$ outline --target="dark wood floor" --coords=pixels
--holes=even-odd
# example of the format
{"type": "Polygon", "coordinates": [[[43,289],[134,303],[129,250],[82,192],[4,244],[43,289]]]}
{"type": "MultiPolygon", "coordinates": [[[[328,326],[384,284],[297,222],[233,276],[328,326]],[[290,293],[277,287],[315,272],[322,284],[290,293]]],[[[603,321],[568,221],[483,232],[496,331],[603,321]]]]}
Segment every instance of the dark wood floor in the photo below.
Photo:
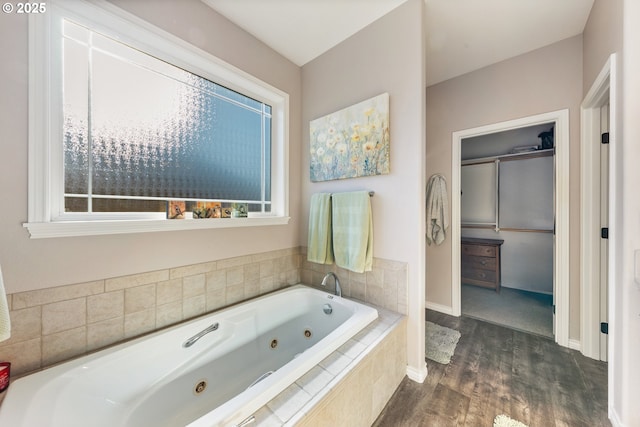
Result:
{"type": "Polygon", "coordinates": [[[495,415],[504,414],[531,427],[598,427],[611,425],[607,418],[607,364],[584,357],[577,351],[560,347],[550,339],[525,333],[466,317],[454,317],[427,310],[427,320],[461,331],[461,337],[450,364],[444,365],[427,360],[428,376],[422,385],[405,378],[375,423],[375,427],[418,426],[449,427],[454,426],[479,427],[492,427],[495,415]]]}

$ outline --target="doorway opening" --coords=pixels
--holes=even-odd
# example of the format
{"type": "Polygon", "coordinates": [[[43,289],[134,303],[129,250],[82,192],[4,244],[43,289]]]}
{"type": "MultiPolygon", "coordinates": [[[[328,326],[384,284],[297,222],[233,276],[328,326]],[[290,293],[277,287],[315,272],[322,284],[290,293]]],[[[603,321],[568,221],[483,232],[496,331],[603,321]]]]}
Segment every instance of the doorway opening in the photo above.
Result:
{"type": "Polygon", "coordinates": [[[545,123],[462,139],[461,146],[461,314],[553,339],[553,300],[554,206],[555,134],[554,123],[545,123]]]}
{"type": "MultiPolygon", "coordinates": [[[[569,346],[569,194],[569,120],[568,109],[543,114],[460,131],[453,133],[451,193],[452,219],[451,225],[452,247],[452,292],[453,314],[459,317],[462,313],[462,240],[463,235],[462,230],[462,147],[463,141],[500,133],[540,127],[547,130],[553,126],[555,160],[551,170],[553,186],[551,225],[547,223],[544,234],[547,239],[552,241],[552,292],[555,311],[552,322],[553,335],[557,343],[565,347],[569,346]]],[[[494,227],[498,229],[503,225],[519,218],[507,218],[507,223],[499,219],[501,210],[499,205],[494,209],[497,216],[494,227]]],[[[522,168],[513,167],[513,163],[507,169],[508,174],[522,168]]],[[[500,186],[500,179],[496,178],[496,188],[500,186]]],[[[505,186],[513,183],[502,180],[505,186]]],[[[508,227],[504,228],[525,228],[523,227],[508,227]]],[[[469,231],[465,229],[465,235],[469,231]]]]}

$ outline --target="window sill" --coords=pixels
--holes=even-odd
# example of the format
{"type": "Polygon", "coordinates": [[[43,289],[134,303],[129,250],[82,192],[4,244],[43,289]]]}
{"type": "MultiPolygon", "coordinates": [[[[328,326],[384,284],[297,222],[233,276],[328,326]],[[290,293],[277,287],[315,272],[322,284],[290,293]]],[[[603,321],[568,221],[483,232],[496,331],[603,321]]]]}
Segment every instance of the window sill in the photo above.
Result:
{"type": "Polygon", "coordinates": [[[226,228],[238,228],[260,226],[287,225],[290,217],[275,217],[237,218],[180,220],[125,220],[103,221],[78,221],[38,222],[24,223],[23,227],[28,228],[31,239],[81,236],[124,234],[153,232],[180,231],[226,228]]]}

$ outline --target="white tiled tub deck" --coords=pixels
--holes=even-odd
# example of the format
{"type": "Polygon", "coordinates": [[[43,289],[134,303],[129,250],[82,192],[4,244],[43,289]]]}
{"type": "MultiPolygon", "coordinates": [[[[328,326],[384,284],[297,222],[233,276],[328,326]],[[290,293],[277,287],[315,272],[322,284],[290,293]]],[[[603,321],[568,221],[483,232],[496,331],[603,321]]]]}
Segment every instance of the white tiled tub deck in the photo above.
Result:
{"type": "Polygon", "coordinates": [[[369,426],[376,418],[404,376],[406,369],[406,317],[392,311],[372,305],[378,310],[379,317],[351,339],[255,413],[255,425],[263,427],[280,426],[315,426],[330,425],[369,426]]]}

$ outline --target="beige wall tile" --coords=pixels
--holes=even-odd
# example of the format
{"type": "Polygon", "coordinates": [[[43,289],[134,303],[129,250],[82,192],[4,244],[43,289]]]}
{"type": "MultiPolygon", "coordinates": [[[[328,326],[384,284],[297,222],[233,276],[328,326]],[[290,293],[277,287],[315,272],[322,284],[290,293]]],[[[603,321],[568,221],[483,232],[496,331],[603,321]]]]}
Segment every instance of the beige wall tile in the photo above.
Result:
{"type": "Polygon", "coordinates": [[[209,312],[216,310],[226,305],[226,287],[221,289],[216,289],[206,292],[206,311],[209,312]]]}
{"type": "Polygon", "coordinates": [[[386,284],[385,282],[384,269],[374,268],[370,271],[365,273],[367,287],[373,286],[382,288],[386,284]]]}
{"type": "Polygon", "coordinates": [[[261,294],[267,293],[272,291],[275,290],[275,283],[274,278],[273,276],[269,276],[267,277],[263,277],[260,279],[259,286],[259,290],[261,294]]]}
{"type": "Polygon", "coordinates": [[[275,265],[276,271],[283,272],[283,271],[296,270],[300,268],[301,262],[301,257],[298,255],[294,255],[293,254],[280,257],[275,259],[275,265]]]}
{"type": "Polygon", "coordinates": [[[129,338],[141,335],[149,332],[155,329],[155,316],[156,312],[154,308],[136,312],[135,313],[125,314],[124,325],[124,332],[125,338],[129,338]]]}
{"type": "Polygon", "coordinates": [[[235,268],[230,268],[226,270],[226,286],[229,287],[241,284],[244,282],[244,267],[233,267],[235,268]]]}
{"type": "Polygon", "coordinates": [[[87,351],[92,351],[118,342],[124,340],[124,316],[105,320],[94,323],[90,323],[87,327],[87,351]]]}
{"type": "Polygon", "coordinates": [[[252,255],[247,255],[245,256],[235,257],[217,261],[217,269],[226,269],[230,268],[239,267],[253,262],[252,255]]]}
{"type": "Polygon", "coordinates": [[[137,287],[125,289],[125,306],[124,304],[125,314],[128,314],[148,309],[154,307],[156,303],[156,284],[151,284],[149,285],[139,286],[137,287]]]}
{"type": "Polygon", "coordinates": [[[211,262],[203,263],[180,267],[174,268],[170,270],[169,275],[171,279],[184,277],[201,274],[204,274],[211,271],[216,270],[218,264],[214,261],[211,262]]]}
{"type": "Polygon", "coordinates": [[[302,270],[301,273],[301,283],[311,286],[312,282],[312,271],[308,270],[302,270]]]}
{"type": "Polygon", "coordinates": [[[48,304],[42,306],[42,334],[47,335],[77,328],[86,324],[86,298],[75,299],[48,304]]]}
{"type": "Polygon", "coordinates": [[[226,289],[226,305],[231,305],[241,301],[245,298],[244,295],[244,288],[243,284],[233,286],[228,286],[226,289]]]}
{"type": "Polygon", "coordinates": [[[217,289],[222,289],[226,287],[226,270],[216,270],[206,274],[206,288],[207,292],[217,289]]]}
{"type": "Polygon", "coordinates": [[[99,294],[87,297],[87,322],[92,323],[123,316],[124,314],[124,291],[122,290],[99,294]]]}
{"type": "Polygon", "coordinates": [[[261,261],[259,264],[260,278],[271,276],[274,274],[274,262],[271,258],[270,260],[261,261]]]}
{"type": "Polygon", "coordinates": [[[157,283],[156,288],[156,303],[158,306],[182,300],[183,291],[182,278],[178,278],[157,283]]]}
{"type": "Polygon", "coordinates": [[[295,269],[297,270],[291,270],[285,273],[286,275],[286,284],[288,285],[292,285],[299,284],[300,282],[300,274],[299,270],[295,269]]]}
{"type": "Polygon", "coordinates": [[[243,271],[245,281],[257,281],[260,277],[260,264],[258,263],[252,263],[244,266],[244,273],[243,271]]]}
{"type": "Polygon", "coordinates": [[[83,283],[25,292],[12,294],[12,310],[18,310],[24,308],[47,304],[96,294],[104,292],[104,280],[98,280],[98,281],[83,283]]]}
{"type": "Polygon", "coordinates": [[[187,319],[199,316],[206,312],[206,299],[204,294],[184,299],[183,302],[183,318],[187,319]]]}
{"type": "Polygon", "coordinates": [[[362,282],[358,281],[355,281],[351,280],[350,283],[350,291],[351,297],[362,301],[366,301],[366,284],[362,282]]]}
{"type": "Polygon", "coordinates": [[[40,337],[42,333],[42,324],[41,307],[37,306],[20,310],[15,310],[10,312],[11,328],[11,336],[9,340],[0,343],[1,346],[17,343],[18,342],[32,340],[40,337]]]}
{"type": "Polygon", "coordinates": [[[42,337],[42,365],[46,366],[84,354],[87,347],[87,329],[86,326],[48,335],[42,337]]]}
{"type": "Polygon", "coordinates": [[[178,323],[183,320],[183,305],[182,301],[175,301],[167,304],[159,305],[156,309],[156,329],[162,328],[170,325],[178,323]]]}
{"type": "Polygon", "coordinates": [[[129,288],[165,281],[169,279],[169,270],[158,270],[160,271],[155,271],[108,279],[105,282],[105,292],[129,288]]]}
{"type": "Polygon", "coordinates": [[[204,273],[193,276],[183,277],[183,298],[186,299],[194,296],[203,295],[205,292],[206,278],[204,273]]]}
{"type": "Polygon", "coordinates": [[[41,347],[41,338],[37,338],[31,340],[23,341],[0,347],[0,360],[11,362],[11,373],[12,377],[30,372],[39,369],[41,366],[41,356],[42,352],[41,347]]]}
{"type": "Polygon", "coordinates": [[[245,281],[244,286],[244,298],[246,299],[250,299],[255,297],[259,295],[260,294],[259,283],[259,278],[249,280],[245,281]]]}

